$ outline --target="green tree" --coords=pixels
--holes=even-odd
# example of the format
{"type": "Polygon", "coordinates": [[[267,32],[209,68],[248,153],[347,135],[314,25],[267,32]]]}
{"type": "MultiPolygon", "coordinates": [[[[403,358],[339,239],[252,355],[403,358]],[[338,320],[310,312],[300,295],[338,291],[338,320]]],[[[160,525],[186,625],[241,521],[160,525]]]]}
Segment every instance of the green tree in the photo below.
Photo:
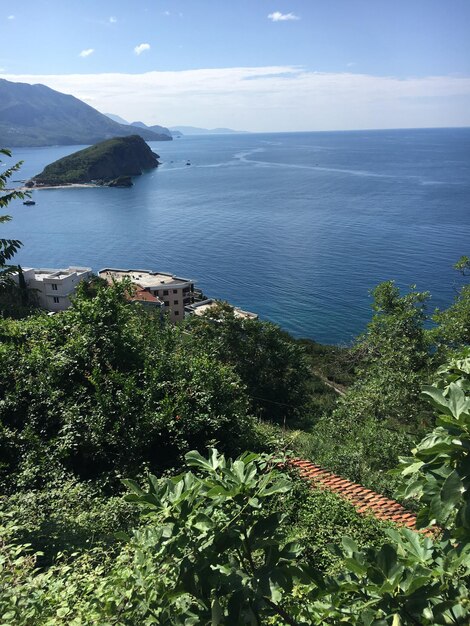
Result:
{"type": "MultiPolygon", "coordinates": [[[[7,264],[23,244],[18,240],[0,238],[0,287],[6,283],[6,279],[11,272],[16,271],[17,267],[9,267],[7,264]]],[[[16,190],[7,190],[6,186],[11,175],[20,168],[22,162],[20,162],[0,173],[0,209],[6,208],[13,199],[22,198],[26,195],[16,190]]],[[[11,152],[3,147],[0,151],[0,155],[11,157],[11,152]]],[[[11,217],[7,215],[0,215],[0,224],[11,220],[11,217]]]]}
{"type": "Polygon", "coordinates": [[[71,309],[53,317],[42,315],[19,321],[0,320],[0,355],[2,362],[0,373],[0,438],[4,479],[12,485],[19,477],[28,484],[41,484],[61,468],[82,478],[111,477],[120,472],[135,476],[145,464],[157,471],[181,465],[185,452],[194,448],[204,450],[209,443],[215,443],[228,452],[236,454],[247,447],[253,421],[248,415],[243,385],[231,367],[218,362],[199,344],[190,346],[188,337],[178,328],[161,322],[139,306],[130,304],[125,298],[126,284],[119,284],[112,287],[97,285],[95,296],[90,298],[85,284],[80,287],[71,309]]]}
{"type": "MultiPolygon", "coordinates": [[[[8,264],[22,245],[20,240],[0,238],[0,314],[12,317],[22,317],[36,307],[36,298],[26,288],[20,267],[8,264]],[[19,271],[19,285],[11,279],[11,274],[19,271]]],[[[13,199],[21,199],[25,197],[25,193],[15,190],[7,190],[8,179],[21,167],[21,161],[0,173],[0,209],[6,208],[13,199]]],[[[11,220],[10,215],[0,215],[0,224],[5,223],[11,220]]],[[[0,155],[11,157],[10,150],[0,148],[0,155]]]]}
{"type": "Polygon", "coordinates": [[[289,335],[274,324],[251,319],[240,319],[235,316],[232,308],[223,303],[201,318],[193,317],[187,323],[187,327],[203,346],[207,346],[216,359],[233,367],[245,386],[250,400],[250,409],[257,416],[280,423],[302,416],[307,407],[309,390],[308,383],[311,375],[308,369],[304,348],[293,340],[289,335]]]}
{"type": "Polygon", "coordinates": [[[316,443],[311,452],[311,459],[351,479],[383,492],[390,493],[395,484],[385,472],[396,466],[399,454],[406,454],[412,447],[416,437],[423,433],[425,425],[432,420],[431,412],[421,396],[421,388],[430,375],[432,359],[426,331],[423,324],[428,320],[425,308],[429,294],[415,291],[402,295],[392,280],[379,285],[372,291],[374,315],[365,332],[352,349],[358,362],[355,381],[339,401],[337,407],[331,414],[323,416],[313,427],[312,433],[316,443]]]}
{"type": "Polygon", "coordinates": [[[355,418],[374,417],[392,422],[414,426],[419,424],[423,411],[423,405],[420,400],[420,392],[423,381],[423,375],[428,373],[430,364],[429,351],[424,325],[427,318],[425,307],[430,294],[413,291],[401,296],[399,288],[391,280],[377,286],[372,292],[374,300],[373,307],[375,313],[364,335],[359,338],[356,349],[362,356],[362,365],[359,369],[357,383],[352,386],[345,400],[349,414],[353,413],[355,418]]]}
{"type": "MultiPolygon", "coordinates": [[[[453,304],[448,308],[442,311],[436,310],[433,319],[437,326],[429,332],[431,339],[436,346],[438,356],[441,361],[448,359],[454,354],[459,352],[463,346],[470,346],[470,284],[467,283],[462,285],[457,291],[453,304]]],[[[465,277],[466,277],[470,268],[470,259],[463,255],[453,267],[465,277]]]]}

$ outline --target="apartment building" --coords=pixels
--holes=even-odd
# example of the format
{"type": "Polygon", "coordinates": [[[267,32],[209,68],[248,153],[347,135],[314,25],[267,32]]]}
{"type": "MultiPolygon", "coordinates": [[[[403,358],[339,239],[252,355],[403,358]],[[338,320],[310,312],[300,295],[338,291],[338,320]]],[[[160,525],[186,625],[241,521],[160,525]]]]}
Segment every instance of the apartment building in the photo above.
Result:
{"type": "MultiPolygon", "coordinates": [[[[46,310],[54,312],[65,310],[71,305],[71,298],[74,293],[79,282],[91,278],[92,274],[91,268],[85,267],[70,267],[66,269],[24,268],[23,273],[26,285],[30,289],[35,291],[37,295],[39,305],[46,310]]],[[[18,275],[17,273],[12,276],[15,281],[18,282],[18,275]]]]}
{"type": "Polygon", "coordinates": [[[152,272],[148,270],[123,269],[105,268],[98,273],[100,277],[106,280],[111,284],[127,278],[138,288],[138,292],[147,291],[155,298],[162,301],[164,305],[164,310],[169,312],[170,320],[174,323],[181,321],[184,317],[185,306],[193,304],[195,295],[193,281],[167,273],[157,272],[152,272]]]}

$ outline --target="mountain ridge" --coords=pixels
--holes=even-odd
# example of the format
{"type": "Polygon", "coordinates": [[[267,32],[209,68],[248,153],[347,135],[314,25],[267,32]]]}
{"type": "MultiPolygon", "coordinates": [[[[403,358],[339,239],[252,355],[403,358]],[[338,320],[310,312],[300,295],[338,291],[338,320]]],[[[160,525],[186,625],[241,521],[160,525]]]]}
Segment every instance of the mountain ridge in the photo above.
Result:
{"type": "MultiPolygon", "coordinates": [[[[71,95],[59,92],[41,84],[17,83],[0,78],[0,144],[9,147],[31,147],[57,145],[93,144],[117,136],[129,136],[137,133],[135,128],[117,123],[87,104],[71,95]]],[[[138,134],[144,139],[150,141],[171,141],[171,136],[140,127],[138,134]]]]}
{"type": "Polygon", "coordinates": [[[173,126],[168,129],[172,132],[179,132],[184,135],[215,134],[244,134],[248,131],[243,131],[235,130],[228,128],[219,128],[209,129],[191,126],[173,126]]]}

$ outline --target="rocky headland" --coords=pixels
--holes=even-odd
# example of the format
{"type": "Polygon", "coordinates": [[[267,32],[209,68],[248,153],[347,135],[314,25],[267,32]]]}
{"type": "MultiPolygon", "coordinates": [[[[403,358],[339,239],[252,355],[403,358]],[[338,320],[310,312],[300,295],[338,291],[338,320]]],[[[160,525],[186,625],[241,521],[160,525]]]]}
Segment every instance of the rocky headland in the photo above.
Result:
{"type": "Polygon", "coordinates": [[[29,188],[38,188],[90,184],[118,187],[127,187],[132,186],[132,177],[140,175],[145,171],[155,168],[159,165],[158,155],[154,153],[143,139],[137,135],[118,137],[101,142],[62,158],[45,167],[43,171],[27,182],[25,186],[29,188]]]}

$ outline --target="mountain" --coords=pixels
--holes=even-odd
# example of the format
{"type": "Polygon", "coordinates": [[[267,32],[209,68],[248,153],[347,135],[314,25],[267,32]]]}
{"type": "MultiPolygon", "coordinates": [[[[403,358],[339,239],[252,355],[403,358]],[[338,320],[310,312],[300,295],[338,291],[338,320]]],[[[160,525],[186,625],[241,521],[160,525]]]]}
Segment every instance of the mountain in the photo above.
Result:
{"type": "MultiPolygon", "coordinates": [[[[40,84],[32,85],[24,83],[15,83],[0,78],[0,145],[7,147],[88,144],[92,144],[109,138],[135,134],[135,128],[115,122],[75,97],[61,93],[40,84]]],[[[148,129],[139,129],[139,135],[144,139],[150,141],[163,141],[171,140],[171,136],[148,129]]]]}
{"type": "Polygon", "coordinates": [[[227,128],[222,128],[208,129],[190,126],[179,126],[175,127],[169,127],[171,132],[175,131],[185,135],[213,134],[235,134],[244,133],[247,131],[239,131],[227,128]]]}
{"type": "Polygon", "coordinates": [[[105,115],[111,119],[121,124],[130,125],[142,129],[150,130],[157,133],[161,134],[165,134],[171,137],[176,136],[181,136],[181,132],[172,132],[167,128],[159,125],[155,125],[149,126],[144,123],[140,121],[137,121],[130,123],[125,120],[121,117],[117,115],[106,113],[105,115]]]}
{"type": "Polygon", "coordinates": [[[140,121],[136,121],[131,123],[131,126],[137,127],[137,128],[150,130],[153,132],[159,133],[161,134],[165,134],[171,137],[172,135],[169,129],[165,127],[158,125],[147,126],[147,125],[140,121]]]}
{"type": "Polygon", "coordinates": [[[123,118],[118,115],[107,113],[105,113],[103,114],[112,120],[120,124],[126,125],[130,125],[130,123],[123,118]]]}
{"type": "Polygon", "coordinates": [[[114,186],[128,186],[133,185],[129,177],[140,175],[144,171],[158,166],[158,157],[141,137],[137,135],[115,138],[101,142],[60,159],[49,165],[39,174],[25,184],[29,187],[53,186],[80,183],[98,182],[114,186]]]}

